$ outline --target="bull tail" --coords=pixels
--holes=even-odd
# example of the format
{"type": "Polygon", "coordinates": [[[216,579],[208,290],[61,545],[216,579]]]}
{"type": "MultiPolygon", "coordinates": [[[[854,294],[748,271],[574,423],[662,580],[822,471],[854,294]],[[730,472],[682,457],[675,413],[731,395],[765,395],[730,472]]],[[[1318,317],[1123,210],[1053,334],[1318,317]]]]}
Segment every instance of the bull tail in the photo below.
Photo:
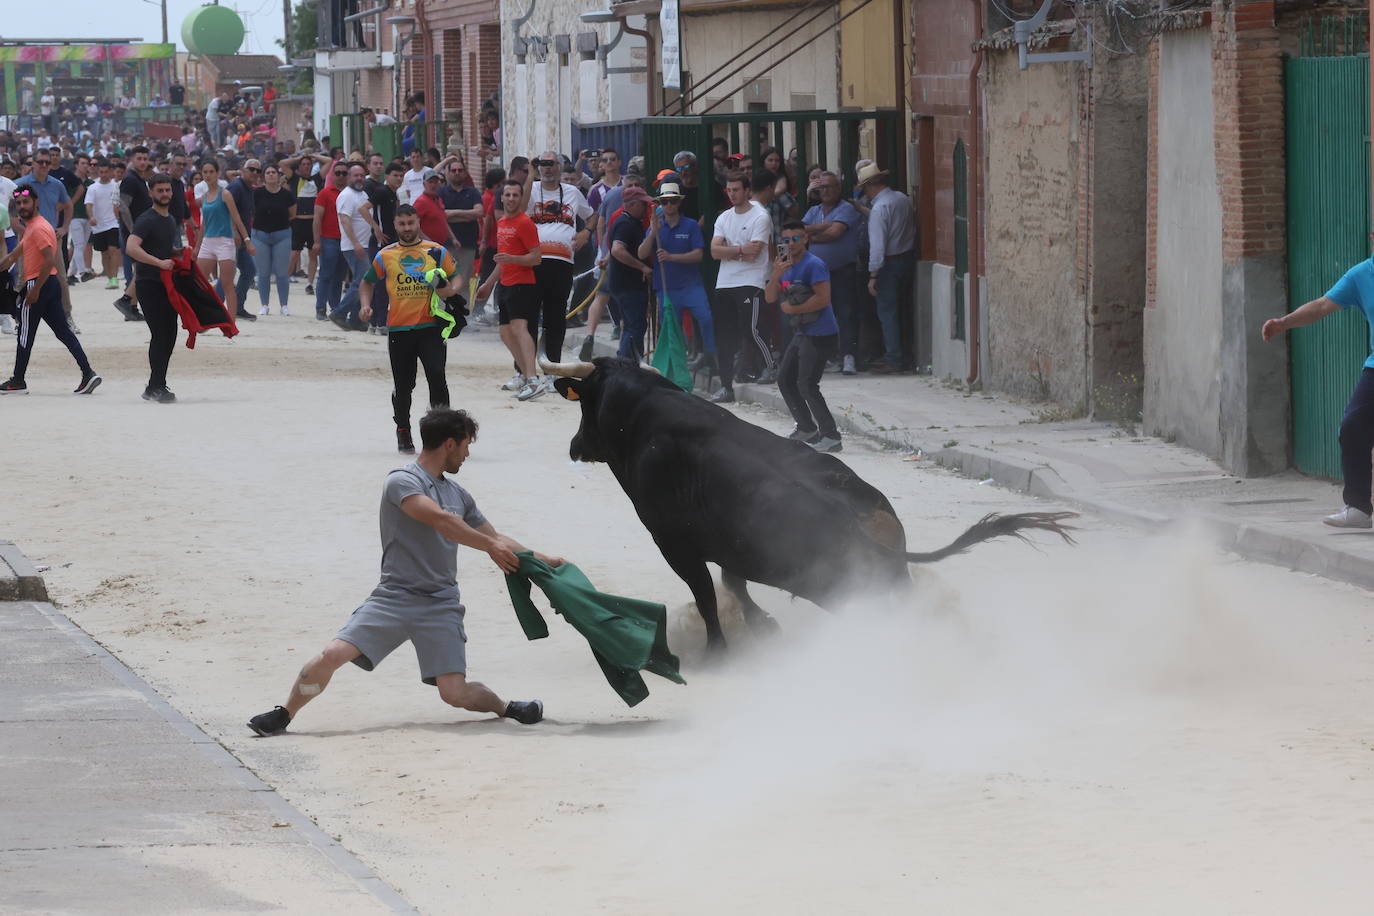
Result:
{"type": "Polygon", "coordinates": [[[994,512],[986,515],[947,546],[936,551],[927,553],[905,553],[907,563],[928,563],[938,561],[952,555],[964,552],[974,545],[987,540],[1008,536],[1030,543],[1022,532],[1029,530],[1045,530],[1058,535],[1069,544],[1075,543],[1069,532],[1075,529],[1061,522],[1079,515],[1074,512],[1046,512],[1003,515],[994,512]]]}

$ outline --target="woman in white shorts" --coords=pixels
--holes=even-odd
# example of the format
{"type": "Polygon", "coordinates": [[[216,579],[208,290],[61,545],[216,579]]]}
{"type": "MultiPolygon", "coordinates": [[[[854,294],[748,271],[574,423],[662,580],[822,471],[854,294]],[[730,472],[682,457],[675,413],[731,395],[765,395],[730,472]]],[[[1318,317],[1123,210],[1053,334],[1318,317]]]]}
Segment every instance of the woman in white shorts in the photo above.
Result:
{"type": "Polygon", "coordinates": [[[195,256],[199,268],[208,278],[218,276],[228,313],[233,317],[240,309],[234,284],[237,244],[246,244],[250,255],[254,254],[252,243],[239,215],[234,201],[219,178],[219,164],[214,160],[205,160],[200,165],[202,180],[196,187],[196,198],[201,206],[201,233],[195,256]]]}

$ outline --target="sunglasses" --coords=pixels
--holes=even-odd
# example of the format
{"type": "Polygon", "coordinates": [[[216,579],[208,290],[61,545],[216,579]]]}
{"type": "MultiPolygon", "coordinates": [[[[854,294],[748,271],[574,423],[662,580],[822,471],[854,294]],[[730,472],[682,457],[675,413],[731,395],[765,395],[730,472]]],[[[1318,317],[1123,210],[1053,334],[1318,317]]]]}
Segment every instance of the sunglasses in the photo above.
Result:
{"type": "Polygon", "coordinates": [[[332,173],[335,176],[346,176],[347,172],[343,170],[337,170],[332,173]]]}
{"type": "Polygon", "coordinates": [[[782,242],[791,243],[802,241],[805,237],[802,235],[787,235],[781,237],[782,242]]]}
{"type": "Polygon", "coordinates": [[[247,167],[246,170],[250,172],[254,172],[257,173],[262,171],[262,169],[258,167],[247,167]]]}

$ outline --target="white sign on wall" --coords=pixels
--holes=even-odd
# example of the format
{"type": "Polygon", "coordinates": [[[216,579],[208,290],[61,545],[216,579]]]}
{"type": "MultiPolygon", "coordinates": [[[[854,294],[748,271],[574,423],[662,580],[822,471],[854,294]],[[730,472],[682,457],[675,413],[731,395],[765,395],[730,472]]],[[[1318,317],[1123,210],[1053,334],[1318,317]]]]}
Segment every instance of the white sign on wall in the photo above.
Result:
{"type": "Polygon", "coordinates": [[[678,0],[662,0],[660,15],[660,26],[662,41],[661,64],[663,89],[681,89],[681,55],[680,51],[679,10],[678,0]]]}

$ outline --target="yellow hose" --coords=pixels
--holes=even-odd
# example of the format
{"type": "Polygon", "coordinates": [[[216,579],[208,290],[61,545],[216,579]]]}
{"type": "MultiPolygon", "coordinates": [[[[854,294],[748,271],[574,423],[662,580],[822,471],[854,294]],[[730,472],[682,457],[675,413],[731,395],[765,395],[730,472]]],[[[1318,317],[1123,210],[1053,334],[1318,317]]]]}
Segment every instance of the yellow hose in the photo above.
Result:
{"type": "Polygon", "coordinates": [[[608,271],[603,270],[599,276],[596,284],[591,292],[581,303],[565,315],[565,320],[573,317],[589,305],[597,294],[605,278],[608,271]]]}

